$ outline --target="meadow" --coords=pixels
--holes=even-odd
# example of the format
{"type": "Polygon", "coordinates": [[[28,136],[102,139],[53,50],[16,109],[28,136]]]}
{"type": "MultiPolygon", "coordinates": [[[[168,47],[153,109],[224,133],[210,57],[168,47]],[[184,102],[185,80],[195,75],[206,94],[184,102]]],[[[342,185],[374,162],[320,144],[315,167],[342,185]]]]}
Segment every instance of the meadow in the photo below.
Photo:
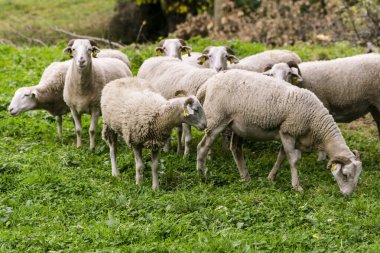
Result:
{"type": "MultiPolygon", "coordinates": [[[[194,130],[193,152],[189,157],[183,158],[175,153],[176,137],[172,136],[173,144],[170,152],[161,156],[159,178],[162,189],[158,192],[151,191],[150,152],[144,153],[145,166],[144,182],[141,187],[135,185],[133,155],[129,147],[119,140],[118,163],[122,173],[120,178],[112,178],[108,147],[101,138],[101,121],[98,125],[95,152],[88,151],[89,138],[87,132],[90,117],[85,116],[83,148],[76,149],[73,124],[68,115],[64,117],[63,139],[57,139],[55,118],[43,111],[32,111],[13,118],[6,110],[17,87],[36,85],[44,68],[52,62],[67,59],[62,52],[66,44],[62,42],[55,46],[43,47],[19,47],[0,45],[0,252],[380,252],[380,163],[377,132],[374,122],[369,116],[349,124],[339,124],[349,147],[363,152],[363,170],[356,193],[349,197],[344,197],[326,166],[327,162],[317,162],[317,153],[304,154],[298,165],[300,182],[305,191],[300,193],[291,189],[289,164],[285,163],[279,173],[275,182],[269,182],[266,177],[275,161],[279,147],[279,142],[246,142],[244,148],[248,168],[252,178],[251,182],[239,182],[239,175],[231,154],[221,149],[220,141],[216,142],[213,161],[208,161],[208,176],[206,182],[200,182],[195,169],[196,146],[202,137],[202,133],[194,130]]],[[[296,51],[304,61],[319,59],[329,59],[363,53],[364,49],[344,42],[327,45],[312,45],[301,43],[287,48],[296,51]]],[[[187,42],[196,52],[211,44],[225,44],[234,49],[238,57],[243,57],[269,48],[261,44],[233,41],[213,41],[195,38],[187,42]]],[[[132,62],[134,75],[145,58],[152,57],[155,45],[141,45],[123,49],[132,62]]]]}

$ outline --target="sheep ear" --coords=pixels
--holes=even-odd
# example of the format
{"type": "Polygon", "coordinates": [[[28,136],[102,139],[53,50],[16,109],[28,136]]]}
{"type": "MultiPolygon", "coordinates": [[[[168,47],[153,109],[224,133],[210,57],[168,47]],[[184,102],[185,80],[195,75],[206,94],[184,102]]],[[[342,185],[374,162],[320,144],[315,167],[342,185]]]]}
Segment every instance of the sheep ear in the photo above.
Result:
{"type": "Polygon", "coordinates": [[[68,54],[71,55],[72,53],[72,48],[70,47],[66,47],[68,48],[65,48],[63,52],[64,54],[68,54]]]}
{"type": "Polygon", "coordinates": [[[37,99],[37,91],[36,90],[32,90],[31,93],[30,93],[33,98],[37,99]]]}
{"type": "Polygon", "coordinates": [[[162,47],[156,47],[155,50],[157,57],[159,55],[163,55],[164,53],[164,51],[162,47]]]}
{"type": "Polygon", "coordinates": [[[208,56],[207,55],[203,55],[198,58],[197,59],[198,62],[196,62],[200,65],[202,65],[208,60],[208,56]]]}
{"type": "Polygon", "coordinates": [[[92,48],[92,55],[95,59],[97,55],[98,52],[99,54],[100,50],[98,47],[94,46],[92,48]]]}
{"type": "Polygon", "coordinates": [[[231,64],[235,64],[239,63],[239,59],[233,55],[229,54],[227,55],[227,59],[231,64]]]}
{"type": "Polygon", "coordinates": [[[296,85],[297,84],[303,81],[303,79],[301,75],[299,74],[297,69],[295,68],[291,68],[291,73],[292,83],[296,85]]]}
{"type": "Polygon", "coordinates": [[[179,90],[175,92],[175,96],[178,97],[188,96],[188,93],[186,91],[182,90],[179,90]]]}
{"type": "Polygon", "coordinates": [[[190,97],[186,99],[184,103],[184,110],[183,114],[185,118],[186,117],[189,115],[193,115],[194,114],[194,110],[191,108],[194,102],[194,99],[190,97]]]}
{"type": "Polygon", "coordinates": [[[180,50],[181,50],[182,53],[187,53],[189,57],[191,56],[190,52],[192,51],[192,48],[188,46],[181,46],[180,50]]]}
{"type": "Polygon", "coordinates": [[[358,152],[360,151],[355,150],[351,151],[354,153],[355,157],[355,158],[357,161],[361,161],[363,157],[362,153],[358,152]]]}
{"type": "Polygon", "coordinates": [[[274,64],[270,63],[271,64],[267,64],[265,67],[263,72],[268,72],[266,71],[271,70],[274,64]]]}
{"type": "Polygon", "coordinates": [[[338,174],[342,167],[342,164],[338,163],[332,163],[330,167],[329,165],[329,169],[330,169],[332,174],[334,175],[338,174]]]}

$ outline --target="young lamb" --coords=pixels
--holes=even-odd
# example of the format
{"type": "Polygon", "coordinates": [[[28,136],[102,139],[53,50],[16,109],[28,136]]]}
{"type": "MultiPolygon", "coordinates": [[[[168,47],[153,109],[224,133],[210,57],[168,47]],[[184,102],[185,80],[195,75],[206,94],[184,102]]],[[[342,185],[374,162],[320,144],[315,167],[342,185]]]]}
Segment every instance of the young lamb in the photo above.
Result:
{"type": "MultiPolygon", "coordinates": [[[[71,60],[61,62],[52,62],[44,71],[38,85],[19,88],[15,93],[8,108],[9,111],[12,116],[17,116],[22,113],[32,110],[37,110],[42,109],[47,111],[51,114],[56,117],[58,132],[58,136],[62,138],[62,115],[63,115],[71,111],[63,99],[63,91],[66,73],[70,65],[71,60]]],[[[108,57],[122,59],[127,65],[129,62],[128,57],[121,52],[116,50],[107,49],[102,51],[97,54],[97,58],[106,58],[108,57]]]]}
{"type": "Polygon", "coordinates": [[[142,184],[144,166],[142,159],[142,147],[151,149],[152,155],[152,188],[158,191],[159,185],[157,172],[158,166],[159,152],[164,143],[171,133],[172,128],[182,123],[186,123],[194,126],[200,130],[205,129],[207,125],[205,116],[201,105],[195,96],[185,96],[173,98],[168,100],[159,94],[152,91],[150,86],[142,79],[129,77],[112,81],[105,86],[102,93],[101,102],[101,107],[103,114],[103,130],[102,134],[103,138],[108,144],[110,148],[110,154],[113,176],[119,176],[116,161],[116,152],[117,136],[121,135],[127,144],[131,146],[135,155],[136,169],[136,184],[142,184]]]}
{"type": "Polygon", "coordinates": [[[206,82],[206,94],[203,106],[207,119],[208,126],[204,137],[197,147],[197,169],[200,173],[205,174],[206,155],[217,135],[228,126],[232,129],[233,135],[230,148],[242,178],[247,181],[250,177],[243,156],[241,138],[248,138],[262,141],[280,139],[283,146],[282,154],[286,154],[291,167],[292,183],[293,188],[298,191],[302,190],[298,179],[296,163],[299,158],[297,149],[308,150],[312,147],[321,148],[326,151],[330,158],[328,165],[338,184],[342,193],[348,195],[353,192],[357,184],[362,168],[359,153],[351,152],[342,136],[340,131],[329,112],[312,92],[286,84],[286,82],[257,73],[238,70],[231,70],[215,75],[206,82]]]}
{"type": "MultiPolygon", "coordinates": [[[[192,95],[196,94],[198,90],[212,75],[216,74],[215,70],[207,69],[201,69],[193,67],[182,62],[178,59],[171,57],[153,57],[144,61],[138,72],[137,77],[147,80],[151,83],[155,91],[159,93],[168,100],[174,97],[177,90],[183,90],[192,95]]],[[[183,124],[185,144],[184,155],[189,155],[192,139],[190,126],[183,124]]],[[[178,140],[177,153],[181,153],[181,128],[178,131],[178,140]]]]}
{"type": "Polygon", "coordinates": [[[76,39],[69,42],[67,47],[64,52],[73,56],[70,66],[66,75],[63,96],[64,100],[70,108],[74,120],[77,139],[77,147],[81,147],[82,142],[81,137],[82,130],[81,121],[81,114],[86,113],[91,114],[91,122],[89,130],[90,138],[90,150],[95,149],[95,130],[99,115],[101,114],[100,105],[100,100],[101,92],[105,84],[113,80],[133,75],[125,63],[115,58],[92,58],[91,55],[96,54],[99,50],[94,42],[86,39],[76,39]]]}
{"type": "Polygon", "coordinates": [[[191,55],[192,48],[186,45],[185,41],[181,39],[175,39],[177,38],[173,39],[164,39],[160,41],[158,45],[155,49],[155,51],[158,55],[160,52],[163,56],[167,56],[176,58],[181,60],[182,58],[182,53],[187,53],[188,56],[192,56],[191,55]]]}
{"type": "MultiPolygon", "coordinates": [[[[379,94],[380,86],[380,55],[375,53],[366,54],[324,61],[305,62],[298,65],[303,80],[300,82],[291,82],[299,87],[307,89],[313,92],[322,102],[332,115],[336,122],[343,123],[347,123],[357,119],[370,112],[375,121],[380,139],[380,98],[379,94]]],[[[273,69],[272,73],[279,72],[273,69]]],[[[273,68],[277,67],[274,64],[273,68]]]]}

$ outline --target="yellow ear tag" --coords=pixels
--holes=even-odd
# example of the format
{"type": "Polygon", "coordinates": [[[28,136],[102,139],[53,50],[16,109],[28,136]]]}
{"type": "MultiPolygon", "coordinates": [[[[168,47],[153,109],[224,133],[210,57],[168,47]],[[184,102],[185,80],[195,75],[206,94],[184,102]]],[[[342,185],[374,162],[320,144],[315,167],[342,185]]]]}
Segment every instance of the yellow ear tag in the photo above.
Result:
{"type": "Polygon", "coordinates": [[[186,114],[185,108],[183,112],[184,117],[187,117],[187,112],[186,114]]]}
{"type": "Polygon", "coordinates": [[[93,51],[92,53],[92,57],[95,58],[97,57],[97,55],[96,51],[93,51]]]}
{"type": "Polygon", "coordinates": [[[201,60],[202,63],[205,63],[206,62],[206,58],[204,57],[202,57],[201,60]]]}
{"type": "Polygon", "coordinates": [[[337,169],[337,165],[335,164],[333,164],[331,168],[332,172],[333,171],[337,169]]]}
{"type": "Polygon", "coordinates": [[[230,64],[233,64],[233,61],[231,57],[229,60],[230,64]]]}

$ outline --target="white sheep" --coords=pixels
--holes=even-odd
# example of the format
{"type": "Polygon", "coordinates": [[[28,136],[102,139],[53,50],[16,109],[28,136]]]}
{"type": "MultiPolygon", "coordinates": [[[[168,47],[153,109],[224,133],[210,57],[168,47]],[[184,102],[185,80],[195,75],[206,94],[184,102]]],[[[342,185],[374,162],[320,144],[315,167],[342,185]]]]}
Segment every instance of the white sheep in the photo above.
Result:
{"type": "Polygon", "coordinates": [[[192,48],[186,45],[185,41],[181,39],[173,38],[175,39],[165,39],[161,40],[155,49],[156,54],[162,54],[163,56],[167,56],[176,58],[181,60],[182,58],[182,53],[187,53],[188,56],[192,55],[191,54],[192,48]]]}
{"type": "Polygon", "coordinates": [[[329,112],[312,92],[286,84],[286,82],[257,73],[239,70],[232,70],[216,74],[206,82],[205,100],[203,106],[207,119],[207,126],[206,133],[197,149],[197,169],[201,174],[205,173],[206,156],[217,135],[229,125],[234,133],[231,142],[231,150],[241,176],[245,180],[249,180],[249,174],[243,156],[241,138],[248,138],[262,141],[280,139],[283,145],[282,155],[287,155],[291,170],[293,188],[298,191],[302,190],[298,179],[296,163],[299,158],[297,149],[308,150],[312,147],[323,148],[330,157],[329,168],[337,181],[342,193],[348,195],[353,192],[357,184],[362,168],[359,154],[351,152],[342,136],[340,131],[329,112]]]}
{"type": "Polygon", "coordinates": [[[150,86],[144,80],[136,78],[123,78],[111,82],[106,85],[103,90],[101,100],[101,107],[103,114],[103,130],[102,134],[103,138],[108,144],[110,148],[110,154],[113,176],[119,176],[116,161],[116,152],[117,136],[121,135],[127,144],[131,146],[134,153],[136,165],[136,184],[142,184],[144,166],[142,158],[142,147],[151,149],[152,155],[152,188],[158,191],[159,185],[157,172],[158,166],[159,152],[165,141],[170,136],[172,128],[182,123],[190,124],[202,131],[207,125],[206,119],[201,105],[195,96],[185,96],[174,98],[168,100],[159,94],[152,91],[150,86]]]}
{"type": "Polygon", "coordinates": [[[105,84],[113,80],[133,75],[125,63],[117,59],[111,58],[92,58],[91,55],[96,54],[99,50],[93,41],[82,39],[76,39],[69,42],[67,47],[64,52],[73,56],[70,66],[66,75],[63,96],[64,100],[70,108],[71,113],[74,120],[77,139],[77,147],[81,147],[82,142],[81,137],[82,130],[81,121],[81,114],[86,113],[91,114],[91,122],[89,130],[90,138],[90,150],[95,149],[95,130],[99,115],[101,114],[100,103],[101,92],[105,84]]]}
{"type": "MultiPolygon", "coordinates": [[[[171,57],[153,57],[144,61],[139,70],[137,76],[150,82],[156,92],[160,93],[164,98],[169,99],[175,97],[175,92],[178,90],[183,90],[191,95],[195,95],[200,87],[207,81],[206,80],[217,73],[211,69],[201,69],[193,67],[182,62],[178,59],[171,57]]],[[[184,124],[184,138],[185,146],[184,155],[188,155],[190,152],[190,148],[192,140],[190,125],[189,127],[184,124]]],[[[178,134],[178,143],[177,154],[182,152],[180,144],[181,142],[181,132],[179,129],[178,134]]]]}
{"type": "Polygon", "coordinates": [[[71,61],[65,61],[63,62],[52,62],[44,71],[38,85],[19,88],[15,93],[8,108],[9,111],[12,116],[17,116],[22,113],[28,111],[42,109],[47,110],[48,112],[56,117],[58,132],[58,136],[62,138],[62,116],[71,110],[69,108],[63,100],[63,92],[65,77],[71,61]]]}
{"type": "MultiPolygon", "coordinates": [[[[71,60],[61,62],[52,62],[44,71],[38,85],[19,88],[15,93],[8,108],[8,109],[12,116],[17,116],[22,113],[32,110],[37,110],[42,109],[47,111],[51,114],[56,117],[58,132],[58,136],[62,138],[62,115],[63,115],[71,111],[63,99],[63,91],[66,74],[70,64],[71,60]]],[[[102,51],[97,54],[98,59],[106,57],[117,58],[124,61],[126,64],[130,64],[127,56],[121,52],[116,50],[107,49],[102,51]]]]}
{"type": "Polygon", "coordinates": [[[255,54],[244,58],[239,60],[234,54],[232,50],[225,46],[221,46],[217,47],[213,46],[208,46],[210,47],[205,48],[201,56],[195,57],[195,55],[188,58],[184,58],[184,61],[189,64],[195,65],[196,60],[199,65],[204,65],[209,68],[212,68],[219,72],[224,70],[231,69],[240,69],[257,72],[264,72],[265,67],[269,64],[292,61],[296,63],[300,63],[301,61],[300,57],[295,53],[291,51],[287,50],[268,50],[261,53],[255,54]]]}
{"type": "MultiPolygon", "coordinates": [[[[314,93],[322,102],[332,115],[336,122],[343,123],[347,123],[359,118],[370,112],[375,121],[380,139],[380,98],[379,94],[380,86],[380,55],[375,53],[370,54],[365,54],[331,60],[321,61],[306,62],[298,64],[299,70],[302,75],[302,81],[298,82],[291,82],[299,87],[308,89],[314,93]]],[[[274,76],[278,71],[272,70],[274,76]]]]}

